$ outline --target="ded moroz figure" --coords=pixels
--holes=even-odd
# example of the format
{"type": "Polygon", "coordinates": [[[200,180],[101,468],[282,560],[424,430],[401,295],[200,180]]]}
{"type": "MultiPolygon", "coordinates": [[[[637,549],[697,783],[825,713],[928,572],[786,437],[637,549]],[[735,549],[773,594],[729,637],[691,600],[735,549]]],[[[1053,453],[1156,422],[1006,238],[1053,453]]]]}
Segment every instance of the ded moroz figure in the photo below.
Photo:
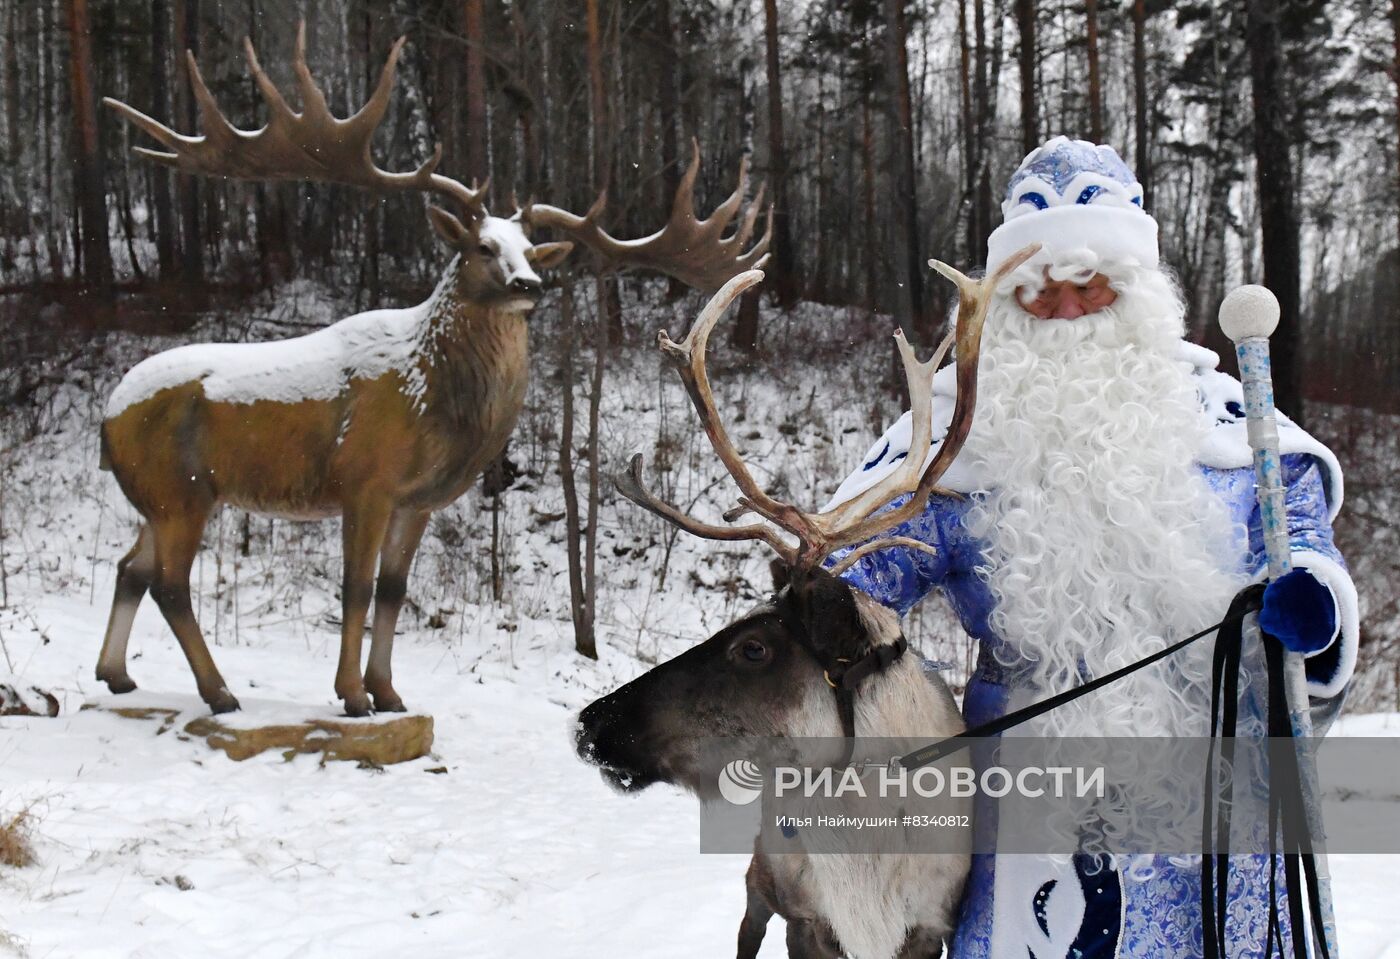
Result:
{"type": "MultiPolygon", "coordinates": [[[[1183,340],[1183,297],[1159,263],[1156,220],[1142,207],[1142,187],[1112,147],[1057,137],[1028,155],[1010,179],[1003,206],[1005,221],[988,239],[988,270],[1032,242],[1043,249],[1001,283],[986,318],[973,431],[941,483],[958,496],[935,496],[920,516],[889,532],[933,546],[932,553],[900,546],[865,554],[843,574],[850,582],[903,615],[933,590],[940,592],[981,647],[963,706],[970,727],[1119,668],[1220,621],[1238,590],[1263,576],[1265,563],[1240,383],[1217,369],[1217,354],[1183,340]]],[[[957,958],[1198,957],[1203,946],[1199,856],[1052,856],[975,855],[952,952],[957,958]]],[[[1358,638],[1357,597],[1330,528],[1343,498],[1340,466],[1331,452],[1280,413],[1279,428],[1293,572],[1267,586],[1259,623],[1291,651],[1304,653],[1314,706],[1337,706],[1355,667],[1358,638]]],[[[1030,722],[1030,735],[1105,737],[1210,736],[1211,641],[1206,641],[1030,722]]],[[[1257,854],[1234,859],[1230,879],[1230,958],[1263,956],[1269,937],[1270,858],[1257,854]]],[[[834,504],[866,490],[910,455],[911,431],[908,413],[880,438],[835,494],[834,504]]],[[[951,366],[934,377],[934,444],[914,454],[931,458],[953,407],[955,385],[951,366]]],[[[979,820],[979,829],[996,828],[993,816],[979,820]]],[[[1241,714],[1241,729],[1263,716],[1241,714]]]]}

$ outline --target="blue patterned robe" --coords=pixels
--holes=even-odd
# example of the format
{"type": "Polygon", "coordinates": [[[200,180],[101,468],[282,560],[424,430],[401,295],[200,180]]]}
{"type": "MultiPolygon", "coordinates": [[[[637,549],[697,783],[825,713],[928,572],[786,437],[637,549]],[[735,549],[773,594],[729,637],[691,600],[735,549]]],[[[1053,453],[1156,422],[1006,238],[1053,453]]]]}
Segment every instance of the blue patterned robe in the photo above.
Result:
{"type": "MultiPolygon", "coordinates": [[[[1159,858],[1149,878],[1100,868],[1086,856],[1059,865],[1046,859],[977,854],[974,862],[953,947],[954,959],[992,957],[993,924],[998,925],[998,942],[1016,942],[1016,949],[999,946],[994,959],[1057,959],[1062,956],[1103,957],[1199,957],[1202,939],[1199,865],[1159,858]],[[1053,940],[1045,920],[1047,897],[1057,895],[1070,895],[1080,918],[1076,935],[1053,940]],[[1003,870],[1037,870],[1024,880],[996,874],[1000,863],[1003,870]],[[1009,902],[997,901],[1008,888],[1016,889],[1009,902]]],[[[845,574],[848,581],[903,615],[932,591],[940,592],[980,647],[978,663],[965,691],[964,714],[970,727],[1003,715],[1015,686],[1014,672],[1001,665],[994,654],[1003,643],[988,623],[994,602],[987,584],[974,571],[983,561],[982,545],[963,528],[966,500],[936,496],[922,515],[891,531],[935,546],[937,555],[900,546],[866,555],[845,574]]],[[[1318,701],[1338,704],[1355,664],[1358,633],[1356,593],[1332,538],[1331,520],[1341,502],[1341,476],[1334,457],[1294,425],[1281,419],[1288,512],[1294,565],[1307,569],[1330,589],[1336,603],[1337,631],[1330,646],[1306,660],[1310,691],[1318,701]]],[[[1183,343],[1183,352],[1196,362],[1203,410],[1217,419],[1198,466],[1210,486],[1227,505],[1233,520],[1249,529],[1248,549],[1239,559],[1241,570],[1262,577],[1265,561],[1249,450],[1244,440],[1237,381],[1214,370],[1214,354],[1183,343]]],[[[1263,956],[1268,912],[1268,859],[1236,856],[1230,880],[1230,957],[1263,956]]],[[[901,454],[900,429],[908,417],[882,438],[837,495],[838,502],[869,483],[863,476],[908,454],[907,425],[901,454]]],[[[976,492],[976,478],[949,472],[960,492],[976,492]]],[[[995,810],[979,808],[978,830],[995,830],[995,810]]]]}

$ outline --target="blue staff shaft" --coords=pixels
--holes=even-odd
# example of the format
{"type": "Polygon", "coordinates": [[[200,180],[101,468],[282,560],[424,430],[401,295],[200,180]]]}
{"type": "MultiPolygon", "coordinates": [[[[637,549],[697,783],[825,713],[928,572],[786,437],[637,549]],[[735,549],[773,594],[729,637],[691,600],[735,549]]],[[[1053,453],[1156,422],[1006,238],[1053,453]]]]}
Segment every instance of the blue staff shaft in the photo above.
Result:
{"type": "MultiPolygon", "coordinates": [[[[1244,287],[1232,294],[1221,307],[1221,325],[1235,342],[1244,394],[1248,437],[1253,454],[1263,541],[1267,555],[1269,579],[1275,580],[1292,569],[1291,552],[1272,383],[1268,334],[1277,323],[1278,307],[1271,293],[1259,287],[1244,287]],[[1272,310],[1272,318],[1260,320],[1259,313],[1272,310]],[[1234,298],[1237,315],[1230,315],[1234,298]]],[[[1325,843],[1317,778],[1309,742],[1313,734],[1303,655],[1290,652],[1285,655],[1285,684],[1292,734],[1297,744],[1307,826],[1317,849],[1325,843]]],[[[1330,959],[1339,957],[1330,881],[1324,854],[1318,853],[1315,859],[1323,934],[1330,959]]],[[[1306,929],[1293,929],[1292,934],[1306,936],[1306,929]]]]}

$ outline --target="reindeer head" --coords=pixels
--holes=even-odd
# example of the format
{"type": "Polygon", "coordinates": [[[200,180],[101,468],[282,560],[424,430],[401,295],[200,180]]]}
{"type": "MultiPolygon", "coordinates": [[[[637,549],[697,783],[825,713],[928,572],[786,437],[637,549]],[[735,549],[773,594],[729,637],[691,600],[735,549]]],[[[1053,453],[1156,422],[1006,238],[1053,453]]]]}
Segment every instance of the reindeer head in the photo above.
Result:
{"type": "Polygon", "coordinates": [[[822,569],[791,571],[775,563],[775,579],[781,585],[770,599],[700,644],[588,706],[579,716],[576,736],[579,756],[599,767],[605,779],[621,791],[636,791],[658,782],[677,784],[705,799],[717,798],[715,777],[701,759],[704,743],[720,738],[794,738],[842,736],[843,723],[828,680],[850,664],[862,662],[880,649],[903,651],[903,643],[896,615],[822,569]]]}
{"type": "Polygon", "coordinates": [[[752,270],[729,281],[711,300],[681,344],[660,333],[659,346],[677,368],[712,446],[741,491],[736,507],[723,514],[727,523],[754,512],[760,521],[738,526],[701,522],[655,496],[642,482],[640,453],[616,483],[625,497],[673,524],[708,540],[763,540],[779,555],[774,567],[778,588],[772,599],[706,641],[587,707],[580,716],[576,743],[581,757],[600,766],[606,780],[632,791],[659,781],[681,784],[707,799],[717,786],[701,758],[701,743],[714,738],[773,737],[795,738],[844,736],[848,754],[855,735],[854,696],[862,681],[897,662],[907,647],[895,615],[835,576],[869,551],[898,544],[927,550],[927,546],[887,531],[922,512],[942,475],[961,448],[971,428],[981,331],[991,293],[1003,277],[1039,249],[1031,246],[1012,257],[994,274],[976,283],[941,262],[932,264],[960,286],[957,323],[932,360],[920,362],[901,332],[896,332],[913,406],[913,450],[930,448],[932,432],[932,377],[943,354],[957,341],[958,398],[945,442],[925,467],[922,457],[908,456],[905,466],[853,500],[822,513],[810,513],[776,499],[758,485],[732,443],[717,412],[705,367],[707,339],[721,314],[746,289],[762,280],[763,273],[752,270]],[[822,564],[836,549],[855,546],[829,573],[822,564]],[[906,493],[910,498],[895,509],[880,509],[906,493]]]}

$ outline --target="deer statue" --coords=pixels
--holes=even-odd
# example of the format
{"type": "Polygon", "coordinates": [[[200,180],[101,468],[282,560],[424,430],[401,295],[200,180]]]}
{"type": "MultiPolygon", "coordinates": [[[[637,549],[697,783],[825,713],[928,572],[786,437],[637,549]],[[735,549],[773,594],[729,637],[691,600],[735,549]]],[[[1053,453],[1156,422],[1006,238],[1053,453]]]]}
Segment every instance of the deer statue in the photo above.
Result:
{"type": "MultiPolygon", "coordinates": [[[[951,343],[956,342],[957,401],[947,436],[925,469],[922,457],[908,456],[902,469],[855,499],[822,513],[808,513],[770,496],[756,483],[720,421],[705,369],[706,342],[717,320],[740,293],[763,278],[757,269],[733,278],[714,296],[681,344],[660,333],[660,347],[677,368],[713,448],[742,493],[726,522],[753,512],[759,521],[735,526],[698,521],[655,496],[642,482],[640,453],[616,482],[621,494],[668,522],[705,539],[760,540],[777,552],[773,597],[712,637],[586,707],[577,719],[579,756],[600,767],[604,779],[627,792],[659,782],[678,784],[707,802],[720,799],[717,779],[696,760],[704,743],[720,737],[844,738],[844,767],[858,754],[858,737],[907,738],[924,744],[962,731],[963,723],[948,686],[909,655],[897,616],[839,578],[839,573],[867,552],[897,544],[929,548],[887,531],[921,512],[968,436],[972,422],[981,331],[991,292],[1003,277],[1036,251],[1032,246],[1014,257],[993,275],[977,283],[941,263],[932,263],[961,290],[956,327],[932,360],[920,363],[901,332],[895,333],[912,399],[913,449],[929,449],[932,435],[932,376],[951,343]],[[843,547],[854,547],[827,571],[825,561],[843,547]],[[901,495],[909,498],[893,508],[881,509],[901,495]]],[[[788,955],[805,959],[929,959],[940,954],[954,922],[970,859],[965,852],[938,854],[768,855],[757,849],[748,873],[748,907],[739,933],[739,959],[756,957],[769,920],[775,913],[786,918],[788,955]]]]}
{"type": "Polygon", "coordinates": [[[395,42],[372,96],[353,117],[335,118],[306,66],[304,23],[297,34],[294,67],[303,112],[293,112],[259,64],[251,43],[244,41],[250,70],[270,115],[257,131],[236,130],[221,113],[189,53],[189,73],[206,132],[186,137],[115,99],[103,101],[166,148],[136,152],[184,172],[214,177],[329,182],[377,191],[417,191],[446,200],[455,210],[429,206],[428,219],[455,256],[429,299],[415,307],[362,313],[300,338],[268,343],[192,345],[166,351],[137,364],[111,393],[101,433],[101,460],[144,520],[135,544],[119,563],[114,602],[96,672],[115,694],[133,690],[125,652],[136,607],[149,589],[191,665],[200,695],[216,714],[238,708],[203,639],[191,607],[188,575],[208,517],[223,504],[298,521],[343,516],[343,615],[335,691],[350,716],[405,709],[391,679],[392,642],[410,566],[431,513],[459,499],[504,447],[522,409],[528,374],[527,316],[543,289],[538,271],[563,261],[573,242],[531,243],[531,227],[551,227],[619,265],[655,268],[707,292],[765,259],[769,233],[749,247],[762,194],[725,237],[743,204],[747,176],[741,165],[738,188],[707,220],[697,220],[691,198],[700,163],[697,145],[663,229],[640,240],[616,240],[598,225],[605,195],[583,216],[533,202],[506,219],[487,214],[485,186],[475,189],[435,172],[442,148],[412,172],[385,172],[372,160],[371,141],[388,107],[403,37],[395,42]],[[368,666],[361,672],[363,632],[372,595],[374,614],[368,666]]]}

